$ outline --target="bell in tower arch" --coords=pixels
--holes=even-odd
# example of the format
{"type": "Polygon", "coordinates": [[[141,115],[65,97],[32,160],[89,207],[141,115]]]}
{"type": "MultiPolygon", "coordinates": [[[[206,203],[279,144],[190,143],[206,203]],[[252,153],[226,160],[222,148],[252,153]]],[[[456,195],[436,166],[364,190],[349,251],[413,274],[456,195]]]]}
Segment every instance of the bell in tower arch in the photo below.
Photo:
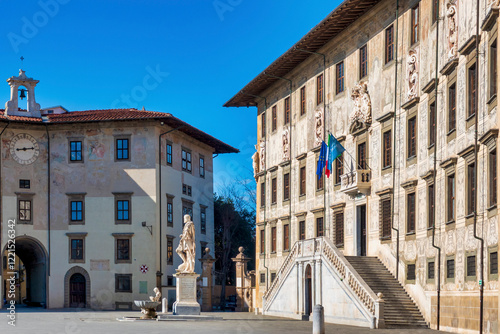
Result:
{"type": "Polygon", "coordinates": [[[27,77],[24,70],[20,69],[19,72],[19,76],[13,76],[6,80],[11,88],[11,95],[10,99],[5,106],[5,114],[8,115],[35,117],[41,117],[40,106],[35,99],[35,88],[39,81],[32,78],[27,77]],[[24,100],[22,99],[27,98],[27,111],[19,111],[19,104],[18,99],[24,100]]]}

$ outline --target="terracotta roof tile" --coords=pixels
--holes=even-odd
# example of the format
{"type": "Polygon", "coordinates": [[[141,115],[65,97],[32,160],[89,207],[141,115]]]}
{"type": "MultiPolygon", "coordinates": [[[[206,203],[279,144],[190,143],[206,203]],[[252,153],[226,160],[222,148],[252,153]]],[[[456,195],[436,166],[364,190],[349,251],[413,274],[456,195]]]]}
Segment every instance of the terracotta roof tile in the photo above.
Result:
{"type": "Polygon", "coordinates": [[[30,123],[58,124],[75,123],[114,121],[141,120],[162,120],[167,125],[173,128],[182,127],[178,130],[214,148],[216,153],[238,153],[239,150],[194,127],[175,117],[169,113],[131,109],[112,109],[92,110],[76,111],[59,114],[46,114],[48,121],[44,123],[41,118],[34,117],[14,116],[5,116],[5,110],[0,108],[0,120],[7,120],[15,122],[30,123]]]}

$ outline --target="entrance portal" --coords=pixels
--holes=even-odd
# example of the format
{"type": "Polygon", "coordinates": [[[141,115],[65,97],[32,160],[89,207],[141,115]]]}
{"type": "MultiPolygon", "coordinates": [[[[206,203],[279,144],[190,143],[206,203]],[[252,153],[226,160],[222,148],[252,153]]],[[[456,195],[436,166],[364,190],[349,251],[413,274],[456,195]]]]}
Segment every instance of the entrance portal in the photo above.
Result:
{"type": "Polygon", "coordinates": [[[46,271],[47,257],[46,253],[40,242],[34,238],[23,236],[15,239],[15,264],[13,265],[14,271],[11,266],[12,258],[5,248],[3,253],[4,259],[3,277],[4,279],[3,286],[4,290],[2,295],[8,300],[10,300],[7,295],[9,283],[7,279],[11,277],[13,272],[16,277],[16,288],[15,299],[17,303],[24,303],[29,306],[46,306],[46,281],[47,269],[46,271]]]}
{"type": "Polygon", "coordinates": [[[86,279],[81,273],[76,273],[71,276],[70,281],[70,308],[82,308],[86,307],[86,279]]]}
{"type": "Polygon", "coordinates": [[[356,250],[357,256],[367,256],[367,240],[366,217],[366,205],[361,205],[356,207],[356,219],[357,225],[356,223],[357,229],[356,228],[357,236],[357,248],[356,250]]]}
{"type": "Polygon", "coordinates": [[[313,305],[312,296],[312,279],[311,266],[307,265],[305,273],[305,316],[308,317],[312,312],[312,303],[313,305]]]}

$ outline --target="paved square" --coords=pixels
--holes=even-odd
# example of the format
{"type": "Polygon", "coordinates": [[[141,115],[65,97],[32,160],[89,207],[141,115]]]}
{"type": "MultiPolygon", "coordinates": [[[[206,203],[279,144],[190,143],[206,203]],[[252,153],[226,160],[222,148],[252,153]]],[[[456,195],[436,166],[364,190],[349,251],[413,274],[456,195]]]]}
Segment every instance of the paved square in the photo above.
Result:
{"type": "MultiPolygon", "coordinates": [[[[259,316],[249,313],[202,313],[208,315],[222,316],[224,320],[220,321],[165,321],[161,322],[153,321],[119,322],[117,318],[126,316],[131,317],[141,316],[139,311],[108,311],[96,312],[88,311],[78,312],[66,309],[60,310],[52,310],[18,309],[16,327],[9,326],[5,310],[0,311],[0,333],[4,334],[17,333],[58,334],[90,334],[163,333],[202,333],[206,334],[219,333],[274,333],[312,333],[312,323],[308,322],[268,316],[259,316]]],[[[326,333],[351,334],[358,334],[369,333],[374,334],[395,333],[441,333],[437,331],[421,329],[409,330],[404,331],[399,329],[388,330],[373,330],[357,327],[326,324],[326,333]]]]}

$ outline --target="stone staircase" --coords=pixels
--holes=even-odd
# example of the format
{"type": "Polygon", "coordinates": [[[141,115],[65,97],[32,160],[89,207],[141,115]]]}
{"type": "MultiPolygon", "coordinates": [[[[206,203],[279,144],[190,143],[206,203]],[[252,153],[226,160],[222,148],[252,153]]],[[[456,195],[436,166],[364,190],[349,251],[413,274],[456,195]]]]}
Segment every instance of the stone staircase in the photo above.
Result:
{"type": "Polygon", "coordinates": [[[384,318],[386,328],[429,328],[418,308],[402,286],[377,257],[346,256],[345,257],[370,288],[376,293],[382,292],[384,301],[384,318]]]}

